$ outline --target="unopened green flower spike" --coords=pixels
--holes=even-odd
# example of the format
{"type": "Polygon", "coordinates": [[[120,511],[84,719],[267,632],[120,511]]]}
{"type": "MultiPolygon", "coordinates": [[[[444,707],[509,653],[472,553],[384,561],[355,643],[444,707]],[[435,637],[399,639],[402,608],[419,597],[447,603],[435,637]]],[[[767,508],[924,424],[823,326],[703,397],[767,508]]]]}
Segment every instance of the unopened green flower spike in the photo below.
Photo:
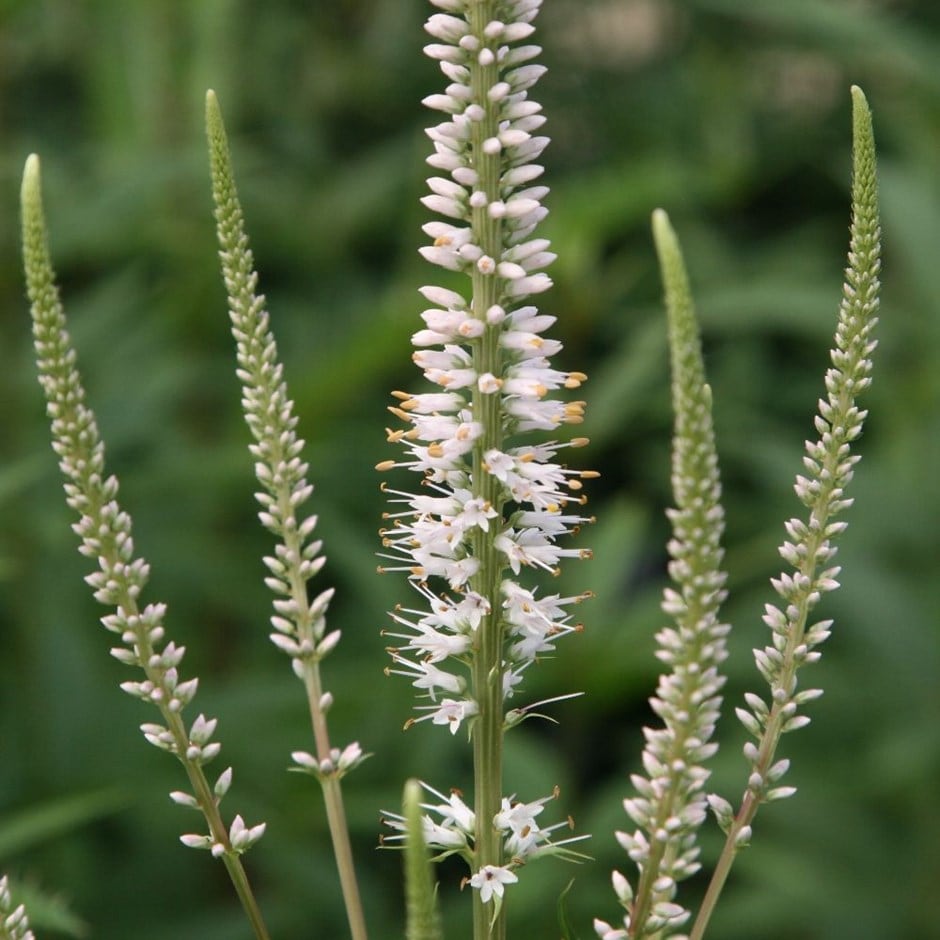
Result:
{"type": "Polygon", "coordinates": [[[293,671],[304,683],[317,754],[293,751],[294,769],[312,774],[321,782],[336,862],[353,940],[366,940],[366,927],[355,873],[340,779],[367,758],[356,741],[341,748],[331,745],[326,715],[334,699],[322,686],[320,663],[337,645],[341,631],[326,629],[326,614],[334,589],[325,589],[309,600],[307,584],[323,567],[322,542],[311,539],[318,517],[301,512],[313,489],[306,479],[308,465],[301,460],[304,442],[296,433],[297,419],[288,392],[263,296],[256,293],[258,280],[235,184],[227,138],[217,98],[211,90],[206,95],[206,123],[222,273],[228,296],[232,331],[237,347],[237,375],[242,385],[242,407],[254,442],[248,446],[261,490],[255,494],[260,505],[259,520],[277,539],[273,555],[263,558],[269,573],[264,582],[274,594],[271,642],[290,657],[293,671]]]}
{"type": "Polygon", "coordinates": [[[181,836],[184,846],[206,849],[222,859],[258,940],[269,937],[240,858],[264,833],[265,823],[247,827],[240,815],[226,828],[218,807],[231,781],[231,769],[224,770],[213,787],[202,768],[218,755],[221,745],[212,740],[218,722],[201,714],[187,727],[182,714],[197,692],[198,679],[182,679],[179,668],[186,649],[165,640],[165,604],[139,605],[139,596],[149,577],[149,564],[134,553],[130,516],[117,503],[118,479],[105,473],[105,451],[92,410],[85,403],[85,395],[52,268],[41,196],[39,159],[34,153],[26,162],[21,192],[23,253],[40,384],[45,395],[55,451],[64,476],[67,504],[81,516],[73,528],[82,541],[78,551],[97,562],[97,570],[86,577],[97,601],[115,610],[101,619],[105,628],[120,639],[121,645],[110,651],[119,662],[142,669],[143,679],[121,683],[122,690],[158,708],[163,723],[146,723],[140,727],[148,742],[180,759],[193,792],[170,794],[175,803],[200,810],[209,832],[181,836]]]}
{"type": "MultiPolygon", "coordinates": [[[[671,669],[661,676],[651,704],[663,727],[645,729],[644,775],[632,776],[637,795],[624,801],[624,808],[638,828],[633,833],[617,832],[618,841],[640,870],[635,887],[622,873],[614,872],[615,893],[626,910],[624,927],[630,937],[678,927],[690,918],[689,912],[674,901],[677,883],[699,871],[697,833],[706,816],[705,784],[710,773],[703,765],[718,748],[711,740],[718,719],[724,678],[717,669],[726,657],[725,637],[731,628],[719,620],[718,610],[726,595],[720,543],[724,521],[712,419],[710,387],[706,384],[699,333],[686,271],[677,238],[664,211],[658,209],[653,216],[653,234],[663,279],[672,367],[672,396],[675,419],[672,464],[672,484],[676,507],[668,512],[674,533],[667,547],[671,557],[669,572],[674,586],[666,589],[662,607],[675,623],[657,633],[657,658],[671,669]]],[[[601,935],[618,936],[618,932],[601,920],[594,924],[601,935]]]]}
{"type": "Polygon", "coordinates": [[[720,545],[723,517],[711,414],[711,392],[706,382],[688,282],[676,237],[664,212],[653,213],[653,232],[663,276],[669,325],[675,419],[672,481],[677,507],[669,513],[674,530],[669,571],[676,588],[667,589],[662,607],[677,624],[658,633],[658,658],[673,669],[662,677],[651,705],[665,727],[645,730],[644,775],[631,777],[638,794],[623,804],[639,829],[616,836],[641,873],[635,886],[620,872],[613,873],[613,887],[625,914],[622,928],[595,919],[595,931],[602,940],[675,936],[692,914],[674,900],[678,882],[699,870],[696,834],[710,805],[727,840],[688,939],[701,940],[737,852],[751,843],[754,817],[760,804],[791,797],[796,787],[779,785],[790,763],[775,756],[781,735],[810,723],[799,710],[822,693],[817,689],[798,690],[796,670],[820,657],[817,647],[829,636],[832,620],[811,621],[810,614],[824,593],[838,588],[834,541],[847,524],[834,518],[852,503],[844,494],[859,457],[850,453],[850,444],[860,436],[865,415],[854,400],[870,383],[880,272],[880,236],[874,144],[870,111],[861,89],[853,87],[853,171],[851,244],[833,349],[815,427],[819,439],[807,442],[804,463],[808,476],[798,475],[794,489],[809,515],[788,520],[780,555],[792,568],[771,581],[783,603],[766,606],[764,620],[772,632],[772,644],[754,653],[758,669],[770,686],[769,700],[749,692],[736,714],[753,738],[743,749],[750,766],[746,789],[737,812],[725,798],[703,792],[709,773],[701,765],[718,746],[709,742],[719,715],[721,678],[716,669],[726,656],[725,638],[730,628],[718,621],[718,608],[725,595],[720,545]]]}
{"type": "Polygon", "coordinates": [[[746,706],[735,710],[752,739],[743,746],[749,770],[746,788],[736,814],[725,799],[711,795],[708,799],[728,836],[690,937],[701,940],[737,851],[750,842],[754,818],[761,804],[791,797],[797,788],[780,784],[789,767],[789,760],[775,756],[782,735],[810,724],[810,717],[802,713],[803,707],[821,695],[821,689],[798,687],[797,670],[820,659],[819,646],[829,637],[833,620],[814,620],[811,614],[823,595],[838,588],[839,567],[832,564],[837,549],[835,543],[848,524],[836,518],[853,503],[844,495],[860,457],[850,453],[851,445],[860,437],[867,412],[858,408],[856,398],[870,386],[880,284],[880,228],[875,148],[870,109],[861,89],[853,85],[853,158],[852,215],[848,261],[829,368],[825,375],[825,397],[820,399],[815,425],[817,440],[807,440],[803,461],[806,475],[797,475],[794,489],[807,514],[785,522],[786,537],[778,551],[789,568],[771,582],[781,601],[765,605],[764,621],[771,631],[772,643],[754,652],[757,668],[770,687],[767,699],[751,692],[745,696],[746,706]]]}

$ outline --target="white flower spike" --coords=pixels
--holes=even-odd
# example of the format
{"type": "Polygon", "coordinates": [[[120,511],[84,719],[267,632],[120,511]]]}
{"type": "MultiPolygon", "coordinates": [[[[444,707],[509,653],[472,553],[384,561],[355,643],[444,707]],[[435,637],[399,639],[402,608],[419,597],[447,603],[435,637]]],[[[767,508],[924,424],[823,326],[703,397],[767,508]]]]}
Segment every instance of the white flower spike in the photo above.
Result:
{"type": "MultiPolygon", "coordinates": [[[[483,839],[463,833],[474,886],[482,903],[502,898],[505,885],[515,883],[514,863],[548,847],[548,829],[513,823],[525,807],[533,816],[545,801],[511,804],[500,794],[502,736],[526,711],[514,708],[508,721],[506,699],[518,694],[523,672],[580,627],[568,609],[591,595],[544,595],[522,579],[542,573],[557,574],[563,558],[590,558],[589,549],[560,546],[559,541],[593,519],[583,514],[582,481],[597,474],[571,469],[559,458],[566,448],[586,445],[585,438],[526,441],[532,431],[564,437],[565,427],[583,421],[584,402],[559,399],[555,394],[579,388],[587,376],[554,368],[550,361],[563,347],[545,334],[556,318],[539,312],[529,298],[552,287],[545,269],[554,259],[547,240],[532,235],[547,212],[542,203],[549,189],[532,184],[544,171],[536,162],[549,140],[535,134],[546,120],[528,92],[545,70],[529,62],[542,50],[521,43],[531,37],[539,0],[433,0],[440,9],[425,24],[433,42],[425,48],[449,80],[446,90],[423,101],[444,120],[426,131],[434,150],[427,162],[435,169],[422,204],[445,219],[423,226],[431,242],[420,251],[431,264],[469,278],[467,292],[429,286],[420,290],[432,307],[422,313],[423,327],[413,335],[413,359],[434,391],[396,391],[390,411],[404,426],[387,432],[389,441],[403,448],[403,457],[382,462],[377,469],[405,468],[422,476],[418,494],[383,486],[393,507],[384,516],[381,571],[403,571],[428,610],[395,609],[391,672],[408,678],[426,701],[406,727],[428,720],[452,732],[468,727],[478,761],[475,815],[495,822],[483,839]]],[[[428,822],[428,844],[443,849],[456,841],[439,836],[428,822]]]]}

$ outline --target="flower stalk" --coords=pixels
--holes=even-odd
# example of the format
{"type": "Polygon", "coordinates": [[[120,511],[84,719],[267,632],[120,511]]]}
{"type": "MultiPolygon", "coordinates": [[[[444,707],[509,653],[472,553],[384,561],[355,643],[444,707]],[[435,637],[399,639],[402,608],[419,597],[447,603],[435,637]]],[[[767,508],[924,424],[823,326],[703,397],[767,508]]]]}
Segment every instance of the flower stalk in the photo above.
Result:
{"type": "MultiPolygon", "coordinates": [[[[409,427],[388,431],[389,441],[405,446],[407,459],[384,461],[379,470],[404,467],[423,475],[422,495],[384,488],[404,510],[385,513],[384,556],[394,562],[379,569],[404,571],[431,610],[398,609],[391,614],[406,644],[391,648],[392,672],[407,676],[430,702],[409,725],[428,719],[455,732],[468,721],[474,756],[474,804],[439,824],[425,817],[429,845],[464,855],[471,869],[475,940],[506,935],[502,906],[505,887],[518,881],[517,868],[537,854],[567,854],[532,817],[543,804],[512,803],[502,792],[503,740],[508,724],[506,701],[517,692],[523,672],[563,636],[579,630],[565,609],[587,597],[539,596],[516,580],[524,567],[556,573],[562,557],[590,557],[589,550],[559,548],[554,541],[591,520],[580,514],[582,481],[595,473],[571,470],[554,459],[561,448],[586,444],[583,438],[526,445],[519,436],[534,430],[552,431],[583,420],[583,402],[563,402],[549,397],[552,390],[578,388],[586,376],[552,369],[549,360],[562,346],[542,335],[554,321],[526,301],[552,285],[543,269],[554,259],[546,240],[531,237],[547,210],[540,204],[548,188],[528,185],[543,173],[536,161],[549,139],[532,135],[545,121],[528,93],[545,69],[529,62],[542,50],[521,43],[532,35],[540,0],[432,0],[444,12],[430,16],[425,29],[436,40],[425,48],[450,81],[445,94],[431,95],[423,103],[449,117],[427,131],[435,149],[427,163],[448,176],[431,176],[425,206],[447,218],[423,226],[432,243],[420,251],[429,262],[469,277],[470,299],[455,291],[430,285],[420,291],[433,306],[422,314],[426,327],[413,336],[415,363],[442,392],[396,392],[392,413],[409,427]],[[531,837],[517,838],[514,810],[527,818],[531,837]],[[437,580],[447,585],[449,594],[430,586],[437,580]]],[[[388,813],[390,826],[400,829],[400,818],[388,813]]]]}
{"type": "Polygon", "coordinates": [[[294,673],[304,684],[317,755],[301,751],[293,753],[294,769],[314,775],[320,782],[352,940],[366,940],[367,934],[344,806],[340,779],[366,758],[356,741],[342,749],[332,746],[326,716],[334,698],[323,686],[319,663],[337,646],[340,631],[327,632],[325,615],[334,590],[328,589],[309,599],[307,584],[326,562],[319,553],[323,543],[311,539],[318,518],[300,514],[313,489],[306,479],[308,465],[300,460],[305,442],[296,434],[297,419],[293,412],[263,296],[256,293],[258,279],[237,193],[226,133],[216,95],[210,90],[206,98],[206,122],[222,272],[227,292],[246,422],[255,441],[249,446],[261,490],[255,495],[261,506],[258,519],[277,539],[274,555],[263,559],[270,575],[264,581],[275,595],[271,642],[290,657],[294,673]]]}
{"type": "Polygon", "coordinates": [[[638,795],[624,801],[624,808],[639,828],[632,833],[617,832],[617,839],[640,871],[635,888],[621,872],[613,872],[613,890],[626,911],[621,929],[596,919],[595,930],[603,940],[652,936],[665,937],[688,920],[690,913],[674,900],[678,882],[699,871],[697,833],[707,814],[704,787],[710,772],[703,766],[718,748],[710,742],[718,719],[724,678],[717,670],[727,655],[725,639],[731,627],[720,622],[717,612],[726,595],[720,542],[725,524],[712,417],[710,389],[706,382],[700,340],[689,284],[679,244],[665,212],[658,210],[653,214],[653,233],[663,279],[672,367],[672,398],[675,417],[672,462],[672,484],[676,507],[668,511],[674,534],[668,545],[670,576],[674,586],[665,589],[662,607],[675,623],[659,632],[657,658],[672,669],[661,676],[651,705],[664,727],[643,729],[647,741],[642,760],[646,774],[631,777],[638,795]]]}
{"type": "Polygon", "coordinates": [[[847,523],[833,520],[854,502],[844,495],[860,457],[850,453],[851,444],[860,437],[867,412],[858,408],[855,398],[869,387],[880,284],[880,229],[875,149],[870,109],[861,89],[853,85],[853,165],[851,238],[830,368],[825,375],[826,398],[820,399],[815,425],[819,439],[806,442],[804,465],[809,475],[796,477],[795,492],[808,511],[806,519],[792,518],[785,525],[787,535],[778,552],[791,569],[771,581],[783,604],[766,604],[764,620],[772,633],[772,644],[754,653],[758,670],[771,688],[769,702],[752,693],[746,696],[747,708],[737,708],[737,715],[752,738],[743,748],[750,767],[747,788],[736,813],[722,797],[708,797],[727,839],[690,935],[690,940],[702,939],[737,852],[750,841],[753,821],[761,804],[793,796],[797,788],[779,784],[789,768],[789,760],[775,758],[782,735],[811,723],[799,709],[822,694],[818,688],[798,691],[797,672],[802,666],[817,661],[822,653],[816,648],[830,636],[832,620],[811,621],[811,613],[823,595],[838,588],[839,567],[830,565],[836,553],[835,539],[844,532],[847,523]]]}
{"type": "Polygon", "coordinates": [[[175,803],[201,811],[209,833],[182,835],[183,845],[209,850],[213,856],[221,858],[257,939],[266,940],[269,936],[240,858],[264,833],[265,823],[248,827],[238,815],[227,829],[218,807],[233,781],[230,767],[211,785],[203,767],[218,755],[222,745],[212,740],[218,721],[199,715],[187,729],[182,712],[196,694],[198,679],[182,680],[179,669],[186,648],[165,641],[165,604],[139,605],[139,596],[149,577],[149,565],[134,553],[130,516],[117,503],[118,480],[105,472],[105,452],[94,415],[87,404],[52,267],[41,196],[39,157],[31,154],[25,166],[21,195],[23,252],[40,384],[45,394],[55,450],[64,476],[67,502],[81,517],[72,527],[81,540],[80,553],[96,561],[99,569],[86,577],[97,601],[115,610],[101,619],[106,629],[120,638],[121,644],[110,652],[122,664],[141,668],[145,678],[120,684],[124,691],[158,708],[163,724],[149,723],[140,726],[146,741],[180,759],[193,791],[170,794],[175,803]]]}

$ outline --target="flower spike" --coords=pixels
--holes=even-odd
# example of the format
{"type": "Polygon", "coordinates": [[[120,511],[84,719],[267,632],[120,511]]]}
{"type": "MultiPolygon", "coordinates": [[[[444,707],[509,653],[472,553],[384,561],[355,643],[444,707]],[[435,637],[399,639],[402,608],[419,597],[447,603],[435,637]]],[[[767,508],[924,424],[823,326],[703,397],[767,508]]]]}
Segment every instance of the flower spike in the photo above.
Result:
{"type": "Polygon", "coordinates": [[[701,940],[738,849],[749,844],[755,815],[761,804],[787,798],[796,792],[795,787],[779,785],[790,763],[775,756],[782,735],[808,725],[811,719],[800,710],[823,693],[818,688],[798,689],[797,670],[820,659],[819,646],[829,637],[832,620],[813,620],[812,612],[824,594],[837,588],[838,566],[833,565],[837,540],[847,525],[835,518],[852,504],[845,494],[860,457],[851,453],[851,446],[860,437],[867,412],[857,407],[856,398],[870,386],[880,285],[880,229],[876,160],[871,114],[863,90],[853,85],[853,164],[850,248],[829,367],[824,376],[826,397],[819,400],[819,411],[814,423],[818,439],[806,442],[803,463],[807,473],[796,476],[795,493],[806,509],[805,518],[792,518],[785,524],[786,536],[778,551],[790,569],[770,581],[782,602],[766,605],[764,619],[772,634],[770,645],[754,651],[756,667],[771,688],[767,701],[752,692],[745,697],[747,708],[736,708],[736,714],[753,739],[744,745],[744,754],[749,766],[747,784],[737,812],[721,797],[709,796],[710,804],[726,834],[726,842],[689,937],[701,940]]]}
{"type": "Polygon", "coordinates": [[[429,703],[410,724],[428,719],[455,732],[466,721],[474,743],[476,770],[475,816],[489,821],[475,837],[469,859],[478,925],[498,919],[505,886],[515,882],[518,860],[503,844],[499,828],[502,735],[525,711],[517,708],[508,722],[506,700],[518,694],[523,672],[579,627],[568,609],[588,596],[545,595],[522,580],[538,571],[556,575],[564,558],[590,558],[589,549],[564,547],[558,541],[593,520],[584,514],[583,481],[597,474],[568,467],[559,455],[585,439],[526,441],[531,431],[559,434],[583,421],[584,403],[559,397],[586,381],[584,373],[563,371],[551,365],[562,344],[546,335],[556,318],[540,312],[530,299],[553,286],[545,270],[555,258],[548,241],[533,234],[546,213],[539,158],[549,140],[537,133],[546,120],[528,93],[545,70],[531,61],[542,51],[529,43],[539,0],[435,0],[439,9],[424,25],[433,41],[425,49],[449,81],[444,93],[428,96],[423,103],[443,118],[426,132],[433,145],[425,206],[443,218],[423,226],[430,242],[419,251],[429,263],[469,278],[467,293],[432,285],[420,289],[429,306],[422,314],[423,326],[413,335],[414,361],[434,390],[396,392],[390,411],[403,425],[387,432],[404,456],[381,463],[378,469],[406,468],[423,478],[419,494],[385,488],[392,504],[382,531],[382,571],[403,571],[428,610],[394,610],[395,634],[404,644],[390,650],[393,662],[388,672],[406,676],[429,703]]]}
{"type": "Polygon", "coordinates": [[[705,378],[700,339],[689,285],[679,243],[665,213],[658,209],[653,216],[653,232],[664,284],[672,365],[672,394],[675,422],[672,462],[672,484],[676,507],[668,512],[675,533],[669,543],[671,587],[665,590],[662,607],[675,623],[659,632],[657,657],[671,669],[661,676],[651,706],[662,722],[662,728],[645,728],[644,775],[631,778],[638,795],[624,801],[624,808],[638,828],[634,833],[617,832],[618,841],[639,868],[640,876],[633,892],[626,878],[618,873],[617,893],[627,910],[623,925],[629,937],[679,927],[690,914],[673,900],[677,882],[698,872],[697,830],[706,817],[704,786],[710,773],[703,765],[718,747],[710,742],[718,718],[724,677],[717,670],[726,657],[725,638],[730,628],[719,620],[718,612],[725,595],[721,543],[724,521],[709,388],[705,378]]]}
{"type": "Polygon", "coordinates": [[[203,767],[220,753],[221,744],[211,741],[217,722],[200,714],[188,728],[182,713],[196,693],[198,679],[181,680],[179,668],[185,649],[165,640],[165,604],[155,603],[140,607],[139,596],[149,577],[149,564],[135,555],[130,516],[118,505],[118,479],[105,473],[105,450],[94,414],[88,405],[53,271],[42,204],[39,159],[34,154],[27,159],[22,186],[23,253],[40,384],[45,395],[53,443],[65,481],[66,502],[81,517],[72,527],[81,540],[80,553],[96,560],[97,570],[85,578],[98,602],[115,610],[101,618],[102,625],[124,644],[110,651],[122,664],[139,667],[145,678],[121,683],[123,691],[158,708],[163,724],[147,723],[140,728],[148,742],[176,756],[184,766],[193,794],[170,794],[177,804],[200,808],[209,833],[182,837],[185,846],[212,847],[213,855],[221,858],[258,940],[266,940],[268,934],[239,856],[263,835],[264,823],[246,830],[248,838],[234,828],[226,829],[218,805],[229,785],[210,787],[203,767]]]}
{"type": "MultiPolygon", "coordinates": [[[[237,374],[242,386],[244,415],[253,439],[249,449],[261,490],[255,494],[260,507],[259,520],[277,539],[273,555],[262,559],[270,574],[264,581],[274,594],[271,642],[290,657],[293,672],[305,685],[317,757],[304,752],[294,752],[295,769],[314,774],[321,784],[352,940],[365,940],[367,932],[353,859],[339,779],[365,759],[357,741],[341,749],[331,745],[326,716],[333,696],[323,689],[319,664],[337,646],[341,631],[326,631],[326,612],[334,592],[328,588],[309,600],[307,584],[322,568],[321,543],[312,539],[317,516],[302,514],[303,507],[313,490],[306,477],[308,466],[300,457],[305,444],[296,432],[297,419],[288,392],[263,296],[256,293],[258,280],[240,206],[221,109],[211,89],[206,95],[206,123],[221,266],[228,297],[231,324],[237,350],[237,374]]],[[[261,834],[242,826],[238,832],[238,844],[247,847],[261,834]]]]}

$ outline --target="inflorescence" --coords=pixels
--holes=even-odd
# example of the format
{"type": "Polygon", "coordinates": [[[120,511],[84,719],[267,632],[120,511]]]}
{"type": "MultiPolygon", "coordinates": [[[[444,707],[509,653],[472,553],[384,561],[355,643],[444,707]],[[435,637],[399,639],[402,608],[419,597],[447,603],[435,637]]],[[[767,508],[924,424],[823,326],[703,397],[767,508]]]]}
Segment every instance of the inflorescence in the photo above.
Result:
{"type": "MultiPolygon", "coordinates": [[[[404,468],[422,475],[420,494],[383,486],[395,508],[384,516],[382,571],[405,571],[421,602],[394,610],[391,635],[403,643],[390,649],[390,672],[408,677],[426,701],[409,724],[429,720],[456,733],[467,721],[471,734],[496,737],[525,711],[505,712],[505,701],[516,692],[525,670],[566,636],[580,630],[569,609],[590,595],[543,594],[518,582],[525,568],[556,574],[562,558],[590,558],[589,549],[559,547],[558,540],[593,520],[584,514],[583,480],[597,474],[569,468],[557,458],[564,449],[586,445],[586,438],[525,443],[520,435],[582,423],[585,403],[556,399],[553,392],[578,389],[587,376],[553,368],[550,360],[563,347],[544,335],[556,320],[527,301],[553,284],[544,270],[555,258],[546,240],[532,235],[548,210],[541,204],[549,189],[533,183],[544,171],[536,162],[550,140],[535,133],[546,121],[528,92],[546,70],[532,62],[541,48],[527,44],[541,0],[432,0],[443,12],[430,17],[425,28],[435,41],[424,49],[450,81],[444,94],[430,95],[423,103],[448,117],[426,131],[435,149],[426,162],[446,175],[430,177],[424,205],[447,219],[423,226],[432,243],[419,250],[430,263],[471,278],[471,295],[437,285],[420,288],[430,307],[423,312],[424,328],[413,334],[413,360],[436,391],[396,393],[390,412],[406,426],[388,431],[388,440],[404,447],[404,458],[382,462],[378,469],[404,468]]],[[[512,869],[549,842],[549,832],[533,822],[545,801],[484,805],[503,844],[489,854],[469,851],[476,837],[474,813],[454,794],[440,806],[427,806],[442,818],[425,817],[427,842],[436,850],[465,853],[474,870],[469,882],[484,901],[502,897],[504,886],[517,880],[512,869]],[[520,839],[512,820],[525,817],[526,836],[520,839]]]]}

